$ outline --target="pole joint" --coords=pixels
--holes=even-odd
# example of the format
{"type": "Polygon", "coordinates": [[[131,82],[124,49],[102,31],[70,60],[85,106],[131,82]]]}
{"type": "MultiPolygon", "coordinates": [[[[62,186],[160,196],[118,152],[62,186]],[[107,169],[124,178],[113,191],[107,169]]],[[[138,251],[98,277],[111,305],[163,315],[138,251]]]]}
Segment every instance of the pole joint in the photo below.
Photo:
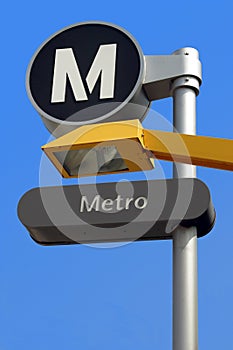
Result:
{"type": "Polygon", "coordinates": [[[189,88],[194,90],[196,94],[196,96],[199,94],[200,86],[199,80],[197,78],[190,76],[187,75],[187,76],[180,77],[174,80],[171,84],[171,86],[170,91],[172,96],[174,96],[174,91],[178,88],[185,88],[183,87],[189,88]]]}
{"type": "Polygon", "coordinates": [[[193,48],[183,48],[174,52],[173,54],[164,56],[144,56],[145,62],[145,76],[143,84],[143,87],[148,99],[151,101],[174,96],[173,95],[174,89],[181,86],[186,86],[194,89],[197,96],[202,80],[201,62],[199,60],[199,55],[197,50],[193,48]]]}
{"type": "MultiPolygon", "coordinates": [[[[170,92],[173,97],[175,89],[180,88],[189,88],[194,90],[197,96],[199,93],[201,82],[202,77],[201,74],[201,69],[199,73],[199,75],[195,74],[193,75],[189,74],[178,77],[171,82],[171,85],[170,92]]],[[[182,48],[174,52],[172,55],[187,56],[185,57],[189,56],[191,59],[196,60],[200,63],[199,58],[199,54],[197,50],[193,48],[189,47],[185,47],[187,48],[182,48]]]]}

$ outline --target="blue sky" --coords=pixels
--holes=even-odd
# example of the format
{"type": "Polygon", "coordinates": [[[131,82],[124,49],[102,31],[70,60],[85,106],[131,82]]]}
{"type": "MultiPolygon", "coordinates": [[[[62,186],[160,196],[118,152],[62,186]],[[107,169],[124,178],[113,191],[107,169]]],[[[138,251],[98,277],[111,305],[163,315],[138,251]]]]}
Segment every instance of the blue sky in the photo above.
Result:
{"type": "MultiPolygon", "coordinates": [[[[232,42],[233,28],[232,14],[233,8],[231,1],[214,2],[190,1],[166,2],[146,1],[142,3],[130,1],[89,1],[85,2],[71,1],[42,1],[34,3],[25,0],[17,3],[6,2],[2,8],[1,31],[1,82],[2,128],[1,213],[2,222],[0,256],[0,350],[51,350],[75,349],[86,350],[171,349],[172,271],[172,245],[170,241],[138,242],[112,249],[98,249],[86,246],[44,247],[35,244],[17,218],[16,209],[19,198],[28,190],[39,185],[39,172],[41,157],[40,147],[47,142],[49,135],[27,97],[25,87],[25,74],[28,63],[38,46],[53,33],[68,25],[87,20],[100,20],[114,23],[127,29],[139,42],[145,54],[169,54],[182,47],[192,46],[198,49],[203,66],[203,81],[197,103],[197,134],[232,139],[233,127],[232,81],[233,77],[233,46],[232,42]]],[[[198,241],[199,295],[199,345],[201,350],[208,349],[216,350],[233,348],[232,328],[233,324],[233,240],[232,217],[233,213],[232,198],[232,172],[198,167],[198,177],[209,186],[217,214],[216,225],[210,234],[198,241]]],[[[168,99],[154,103],[152,108],[172,122],[172,101],[168,99]]],[[[149,116],[145,123],[146,127],[156,128],[155,118],[149,116]]]]}

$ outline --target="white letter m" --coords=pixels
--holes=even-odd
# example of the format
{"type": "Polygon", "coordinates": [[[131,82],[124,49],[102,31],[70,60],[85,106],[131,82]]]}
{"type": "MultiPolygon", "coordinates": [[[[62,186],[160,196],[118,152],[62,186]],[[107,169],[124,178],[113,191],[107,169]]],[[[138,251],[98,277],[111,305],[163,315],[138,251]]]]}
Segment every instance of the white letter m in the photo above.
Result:
{"type": "MultiPolygon", "coordinates": [[[[82,80],[78,64],[77,63],[72,48],[65,48],[63,49],[56,49],[55,59],[52,88],[51,103],[65,102],[66,87],[68,78],[76,101],[84,101],[88,99],[82,80]]],[[[99,99],[114,98],[115,77],[116,55],[116,50],[117,44],[107,44],[105,45],[100,45],[86,78],[87,85],[90,93],[92,93],[98,79],[101,74],[101,81],[99,99]]]]}

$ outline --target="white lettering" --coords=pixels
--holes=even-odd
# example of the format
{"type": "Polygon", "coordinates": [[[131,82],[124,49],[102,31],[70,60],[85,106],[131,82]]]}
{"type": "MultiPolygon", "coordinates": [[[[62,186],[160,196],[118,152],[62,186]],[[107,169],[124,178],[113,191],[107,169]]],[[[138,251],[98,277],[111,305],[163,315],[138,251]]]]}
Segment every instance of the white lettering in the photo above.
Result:
{"type": "Polygon", "coordinates": [[[113,200],[111,199],[105,199],[102,203],[102,209],[105,211],[111,211],[112,209],[113,204],[113,200]]]}
{"type": "Polygon", "coordinates": [[[122,203],[119,203],[123,200],[119,194],[116,199],[116,209],[119,210],[123,210],[124,208],[125,207],[121,207],[120,204],[122,203]]]}
{"type": "Polygon", "coordinates": [[[79,68],[75,59],[73,51],[70,47],[66,49],[56,49],[53,81],[52,90],[51,103],[65,102],[65,97],[67,81],[67,77],[68,77],[74,94],[75,100],[78,101],[88,100],[82,80],[80,73],[79,68]]]}
{"type": "Polygon", "coordinates": [[[100,99],[110,98],[114,98],[115,75],[116,57],[116,44],[111,44],[109,45],[100,45],[99,49],[94,60],[92,65],[86,78],[86,79],[90,94],[92,92],[100,74],[101,76],[100,99]]]}
{"type": "Polygon", "coordinates": [[[133,198],[127,198],[126,200],[125,209],[128,210],[129,209],[129,205],[133,200],[133,198]]]}
{"type": "Polygon", "coordinates": [[[134,204],[137,209],[144,209],[147,205],[147,199],[144,197],[138,197],[135,201],[135,203],[134,204]],[[140,201],[144,202],[140,205],[139,201],[140,203],[140,201]]]}
{"type": "Polygon", "coordinates": [[[81,200],[80,211],[81,212],[85,211],[84,210],[84,206],[85,206],[87,211],[89,212],[94,208],[95,211],[99,211],[100,203],[100,195],[96,195],[93,200],[90,206],[89,205],[88,201],[86,196],[82,196],[81,200]],[[95,209],[94,207],[95,205],[95,209]]]}
{"type": "MultiPolygon", "coordinates": [[[[64,49],[56,49],[55,59],[52,88],[51,103],[65,102],[67,79],[68,78],[76,101],[86,101],[88,98],[82,80],[79,67],[76,61],[72,48],[66,48],[64,49]]],[[[117,44],[109,44],[105,45],[100,45],[100,46],[88,73],[86,79],[87,85],[90,93],[92,93],[99,77],[101,75],[100,96],[99,94],[100,99],[113,98],[114,96],[115,78],[116,52],[117,44]]]]}
{"type": "Polygon", "coordinates": [[[89,202],[86,196],[82,196],[81,201],[80,208],[80,212],[86,211],[89,212],[93,210],[98,211],[104,211],[108,212],[113,211],[129,210],[130,206],[134,205],[135,208],[138,209],[142,210],[143,209],[147,206],[148,202],[146,197],[142,197],[142,196],[135,199],[131,198],[123,198],[119,194],[114,200],[109,198],[101,201],[101,197],[100,195],[96,195],[91,202],[92,203],[89,202]]]}

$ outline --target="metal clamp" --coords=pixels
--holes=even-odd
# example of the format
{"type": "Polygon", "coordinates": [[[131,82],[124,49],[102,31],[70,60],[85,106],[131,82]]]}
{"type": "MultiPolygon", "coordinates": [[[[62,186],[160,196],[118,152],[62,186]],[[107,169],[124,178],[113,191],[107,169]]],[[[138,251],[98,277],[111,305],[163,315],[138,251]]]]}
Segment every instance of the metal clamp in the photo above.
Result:
{"type": "Polygon", "coordinates": [[[145,76],[143,86],[145,93],[150,101],[171,97],[175,88],[179,86],[186,86],[193,87],[197,95],[202,81],[202,73],[201,64],[197,50],[193,48],[183,48],[176,51],[172,55],[162,56],[144,56],[145,62],[145,76]]]}

